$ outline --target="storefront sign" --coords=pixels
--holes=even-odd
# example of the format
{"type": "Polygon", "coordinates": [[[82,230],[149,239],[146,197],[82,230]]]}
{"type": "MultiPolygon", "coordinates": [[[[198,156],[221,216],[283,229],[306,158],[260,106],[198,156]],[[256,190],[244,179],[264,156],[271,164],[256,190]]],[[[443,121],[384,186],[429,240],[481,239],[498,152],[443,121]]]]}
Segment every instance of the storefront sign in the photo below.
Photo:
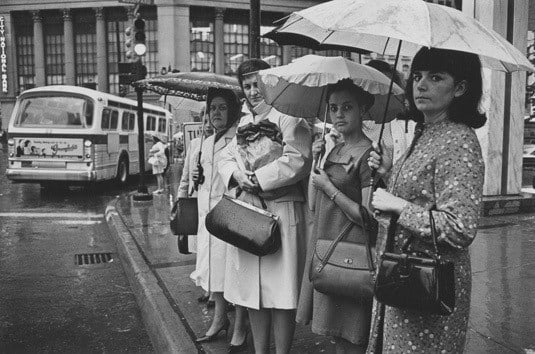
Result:
{"type": "Polygon", "coordinates": [[[8,92],[7,69],[6,41],[5,25],[5,21],[4,17],[0,17],[0,70],[1,88],[2,92],[6,93],[8,92]]]}
{"type": "Polygon", "coordinates": [[[189,147],[191,140],[192,140],[202,135],[202,123],[200,122],[188,122],[183,124],[183,134],[184,132],[183,138],[184,150],[185,150],[189,147]]]}

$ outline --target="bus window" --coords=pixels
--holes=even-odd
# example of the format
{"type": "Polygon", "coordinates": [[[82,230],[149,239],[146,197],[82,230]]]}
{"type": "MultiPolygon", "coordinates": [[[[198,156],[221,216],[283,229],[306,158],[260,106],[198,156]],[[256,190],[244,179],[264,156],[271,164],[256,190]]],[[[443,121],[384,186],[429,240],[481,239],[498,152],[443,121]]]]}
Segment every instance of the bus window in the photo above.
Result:
{"type": "Polygon", "coordinates": [[[136,115],[134,113],[130,113],[129,116],[129,120],[128,129],[132,131],[136,130],[135,129],[135,127],[136,115]]]}
{"type": "Polygon", "coordinates": [[[129,123],[130,113],[125,111],[124,111],[122,115],[121,124],[121,129],[124,131],[128,131],[129,129],[129,123]]]}
{"type": "Polygon", "coordinates": [[[166,133],[166,122],[165,118],[159,118],[158,125],[158,132],[166,133]]]}
{"type": "Polygon", "coordinates": [[[152,116],[147,116],[147,120],[146,129],[148,131],[156,131],[156,117],[152,116]]]}
{"type": "Polygon", "coordinates": [[[62,95],[57,95],[35,96],[32,95],[21,99],[19,113],[15,122],[15,126],[45,126],[72,128],[80,128],[92,125],[92,104],[90,100],[85,98],[62,95]]]}
{"type": "Polygon", "coordinates": [[[118,115],[119,115],[118,111],[114,110],[112,110],[111,118],[110,123],[110,129],[113,130],[117,130],[118,124],[118,115]]]}
{"type": "Polygon", "coordinates": [[[109,129],[110,123],[111,114],[111,110],[108,108],[104,108],[102,112],[101,128],[104,129],[109,129]]]}

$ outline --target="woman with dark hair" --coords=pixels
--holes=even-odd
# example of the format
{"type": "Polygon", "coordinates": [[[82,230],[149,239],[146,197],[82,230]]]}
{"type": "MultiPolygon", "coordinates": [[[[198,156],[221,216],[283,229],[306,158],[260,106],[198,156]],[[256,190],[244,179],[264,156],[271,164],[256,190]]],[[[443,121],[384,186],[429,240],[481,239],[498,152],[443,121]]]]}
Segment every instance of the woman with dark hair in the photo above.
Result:
{"type": "MultiPolygon", "coordinates": [[[[429,213],[431,209],[435,220],[439,251],[443,259],[453,261],[455,270],[455,308],[450,316],[441,316],[404,308],[396,308],[375,303],[369,348],[370,352],[387,352],[398,353],[412,351],[428,353],[462,353],[464,348],[470,307],[471,277],[471,264],[468,248],[476,235],[484,178],[484,165],[480,146],[474,130],[484,125],[486,117],[478,111],[482,90],[481,64],[477,55],[456,51],[423,48],[414,57],[406,92],[410,107],[410,116],[418,122],[411,146],[393,168],[388,185],[388,190],[378,189],[373,193],[372,206],[381,213],[377,249],[378,255],[385,252],[388,234],[390,247],[386,251],[399,253],[404,242],[411,237],[411,247],[418,251],[433,251],[429,213]]],[[[391,166],[391,160],[372,151],[369,166],[385,177],[391,166]]]]}
{"type": "MultiPolygon", "coordinates": [[[[196,270],[191,275],[197,286],[201,286],[206,292],[210,292],[215,303],[214,316],[211,326],[203,337],[197,339],[197,342],[206,342],[214,340],[221,331],[228,332],[230,322],[226,314],[226,302],[223,296],[225,277],[226,243],[213,236],[206,230],[205,219],[210,210],[219,202],[225,191],[225,186],[217,168],[217,163],[221,157],[221,153],[235,135],[237,125],[241,116],[240,104],[236,95],[231,90],[211,89],[208,93],[206,110],[210,124],[214,127],[215,134],[205,139],[202,146],[200,163],[203,169],[204,182],[199,185],[198,194],[198,219],[196,270]]],[[[196,165],[193,169],[193,181],[199,181],[199,170],[196,165]]],[[[242,326],[244,320],[240,318],[234,323],[242,326]]],[[[239,328],[234,331],[244,332],[244,328],[239,328]]]]}
{"type": "Polygon", "coordinates": [[[300,185],[309,172],[311,165],[311,139],[310,130],[305,120],[288,116],[277,111],[264,102],[262,93],[258,89],[256,71],[269,67],[267,63],[257,59],[252,59],[241,64],[238,70],[240,82],[251,113],[242,118],[235,139],[227,146],[219,164],[219,170],[228,189],[238,186],[243,191],[239,197],[242,201],[261,207],[260,197],[264,200],[268,211],[278,216],[281,235],[281,248],[273,254],[259,257],[232,246],[227,247],[227,265],[224,296],[227,300],[248,309],[256,353],[269,353],[271,325],[273,326],[276,353],[288,353],[291,347],[295,326],[295,315],[301,279],[303,273],[306,225],[305,220],[305,195],[300,185]]]}
{"type": "MultiPolygon", "coordinates": [[[[314,213],[314,226],[308,248],[297,314],[297,322],[306,324],[312,321],[312,331],[319,334],[333,336],[336,343],[337,353],[365,353],[370,326],[372,300],[360,301],[350,298],[323,294],[313,289],[313,285],[309,280],[309,273],[317,239],[329,237],[334,240],[349,223],[353,226],[345,237],[344,242],[364,244],[367,238],[373,233],[368,230],[376,224],[367,209],[361,207],[368,199],[371,192],[371,170],[366,161],[372,149],[372,143],[362,130],[363,117],[374,103],[374,97],[356,85],[350,80],[343,80],[329,87],[327,95],[327,105],[333,126],[342,137],[343,142],[339,143],[329,152],[322,167],[316,171],[312,170],[309,185],[309,207],[314,213]]],[[[320,138],[314,142],[312,152],[316,160],[325,149],[325,141],[320,138]]]]}

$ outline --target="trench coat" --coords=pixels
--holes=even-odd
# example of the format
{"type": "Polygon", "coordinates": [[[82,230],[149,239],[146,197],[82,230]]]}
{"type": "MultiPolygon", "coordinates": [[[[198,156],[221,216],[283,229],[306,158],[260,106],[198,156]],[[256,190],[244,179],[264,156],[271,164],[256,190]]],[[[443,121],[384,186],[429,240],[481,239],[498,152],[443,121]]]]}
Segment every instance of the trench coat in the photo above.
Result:
{"type": "MultiPolygon", "coordinates": [[[[309,173],[311,166],[311,132],[306,120],[282,114],[263,102],[254,108],[256,115],[250,114],[241,118],[240,126],[267,119],[278,126],[282,133],[283,145],[282,156],[254,171],[263,193],[277,195],[272,199],[264,197],[268,210],[279,217],[279,224],[281,232],[281,247],[276,253],[261,257],[256,256],[230,245],[227,246],[227,255],[224,297],[232,303],[254,309],[266,308],[287,309],[296,309],[306,253],[306,235],[307,227],[305,194],[302,187],[303,180],[309,173]]],[[[237,141],[235,137],[221,155],[219,170],[225,185],[229,189],[234,186],[232,177],[233,171],[246,169],[238,151],[237,141]]],[[[259,206],[258,197],[247,193],[242,193],[241,199],[259,206]]]]}
{"type": "Polygon", "coordinates": [[[224,291],[225,271],[226,243],[213,236],[206,230],[205,219],[210,210],[220,201],[226,189],[222,179],[217,170],[217,163],[220,159],[221,153],[234,136],[236,132],[236,126],[233,126],[215,143],[215,135],[208,137],[204,142],[202,147],[201,164],[205,178],[205,182],[199,186],[198,195],[198,211],[199,223],[197,235],[197,248],[196,269],[191,275],[197,286],[201,286],[205,291],[220,292],[224,291]]]}
{"type": "Polygon", "coordinates": [[[185,198],[190,197],[190,192],[192,197],[197,197],[197,191],[192,190],[194,185],[192,172],[195,168],[197,164],[198,158],[198,154],[200,146],[201,139],[202,138],[198,137],[191,140],[187,150],[186,156],[184,160],[183,168],[181,177],[177,193],[177,198],[185,198]]]}

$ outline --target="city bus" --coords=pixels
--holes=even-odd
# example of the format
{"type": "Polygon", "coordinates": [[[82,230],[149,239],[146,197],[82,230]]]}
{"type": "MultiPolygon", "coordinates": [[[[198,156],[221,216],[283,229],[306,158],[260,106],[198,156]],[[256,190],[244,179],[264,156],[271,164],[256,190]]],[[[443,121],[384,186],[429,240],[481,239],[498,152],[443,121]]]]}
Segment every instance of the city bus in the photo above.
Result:
{"type": "MultiPolygon", "coordinates": [[[[77,86],[45,86],[24,91],[17,99],[8,127],[8,162],[6,174],[9,179],[16,182],[42,183],[40,185],[67,184],[90,184],[94,182],[114,179],[120,184],[126,184],[129,174],[139,173],[139,160],[137,116],[137,101],[77,86]]],[[[148,153],[153,143],[152,136],[157,136],[163,141],[170,141],[172,116],[170,112],[156,105],[144,104],[143,109],[145,152],[145,167],[148,171],[152,167],[148,162],[148,153]]]]}

